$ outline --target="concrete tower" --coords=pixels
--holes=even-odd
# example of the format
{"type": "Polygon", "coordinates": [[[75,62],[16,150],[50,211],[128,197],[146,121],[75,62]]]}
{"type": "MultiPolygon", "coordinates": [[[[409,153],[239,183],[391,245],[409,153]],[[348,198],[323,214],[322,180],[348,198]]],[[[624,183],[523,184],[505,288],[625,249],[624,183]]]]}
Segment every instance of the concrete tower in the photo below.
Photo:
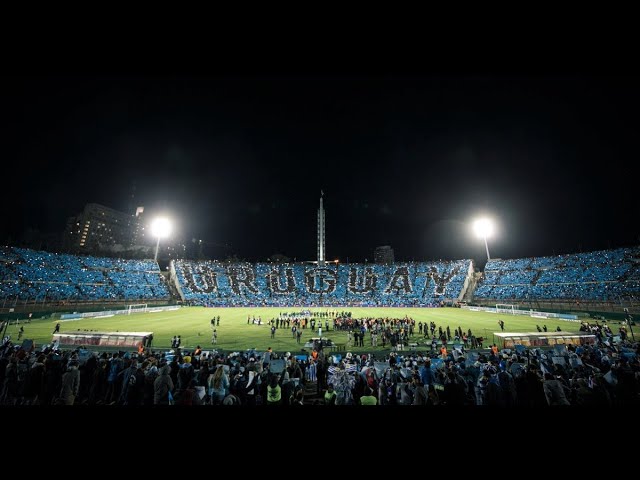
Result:
{"type": "Polygon", "coordinates": [[[320,205],[318,210],[317,219],[317,261],[319,266],[324,266],[325,264],[326,249],[325,240],[325,212],[323,206],[323,198],[324,194],[322,190],[321,192],[320,205]]]}

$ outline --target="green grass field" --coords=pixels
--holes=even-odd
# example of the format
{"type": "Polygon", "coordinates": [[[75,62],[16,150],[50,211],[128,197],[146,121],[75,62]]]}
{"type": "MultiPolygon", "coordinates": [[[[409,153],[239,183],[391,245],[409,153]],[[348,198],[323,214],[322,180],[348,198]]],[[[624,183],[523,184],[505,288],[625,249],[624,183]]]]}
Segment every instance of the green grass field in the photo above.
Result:
{"type": "MultiPolygon", "coordinates": [[[[274,339],[270,339],[270,327],[265,324],[260,326],[247,323],[247,316],[261,316],[264,323],[281,312],[303,310],[298,308],[218,308],[188,307],[174,311],[151,313],[141,313],[97,319],[86,319],[61,322],[61,333],[82,330],[91,330],[104,332],[127,331],[151,331],[154,335],[153,348],[169,348],[171,337],[181,334],[183,347],[194,348],[199,344],[204,350],[212,349],[210,318],[220,315],[220,326],[216,327],[218,335],[217,350],[238,351],[254,348],[261,350],[271,347],[278,352],[299,352],[308,338],[317,337],[317,330],[304,329],[301,344],[297,344],[289,329],[278,329],[274,339]]],[[[566,332],[578,332],[579,323],[552,319],[533,318],[526,316],[469,311],[455,308],[346,308],[354,318],[373,317],[392,317],[403,318],[406,314],[416,320],[416,333],[410,342],[419,342],[419,351],[425,342],[417,333],[417,323],[433,321],[444,329],[448,324],[453,332],[455,327],[471,328],[475,335],[485,337],[484,347],[494,342],[501,345],[492,334],[499,331],[498,318],[505,321],[505,332],[536,332],[536,324],[546,324],[549,331],[555,331],[558,325],[566,332]]],[[[20,326],[24,326],[24,338],[33,339],[37,346],[51,342],[56,319],[37,319],[28,324],[20,322],[20,326]]],[[[347,332],[325,332],[324,319],[322,336],[331,339],[338,344],[346,344],[347,332]]],[[[367,345],[370,340],[367,335],[364,348],[351,348],[350,351],[383,351],[382,347],[373,348],[367,345]]],[[[19,326],[12,324],[7,329],[13,340],[17,339],[19,326]]],[[[310,311],[327,311],[322,308],[311,308],[310,311]]]]}

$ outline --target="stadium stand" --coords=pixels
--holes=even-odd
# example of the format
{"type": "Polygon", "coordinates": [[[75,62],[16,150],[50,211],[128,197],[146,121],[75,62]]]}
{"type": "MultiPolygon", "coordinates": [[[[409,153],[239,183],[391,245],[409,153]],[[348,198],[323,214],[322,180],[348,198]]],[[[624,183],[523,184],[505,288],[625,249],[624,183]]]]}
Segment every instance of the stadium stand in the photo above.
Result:
{"type": "Polygon", "coordinates": [[[548,300],[579,299],[583,301],[612,301],[626,297],[637,297],[640,293],[640,248],[636,247],[548,257],[528,258],[508,260],[492,260],[487,263],[483,277],[475,291],[474,299],[490,299],[498,301],[518,301],[535,299],[548,300]]]}
{"type": "Polygon", "coordinates": [[[0,300],[9,304],[13,301],[24,301],[28,300],[49,301],[79,300],[84,301],[113,300],[117,299],[131,301],[136,300],[169,299],[169,291],[157,263],[151,260],[129,260],[59,254],[12,247],[0,247],[0,300]]]}
{"type": "Polygon", "coordinates": [[[471,260],[400,263],[390,265],[370,264],[331,264],[324,267],[311,266],[303,264],[229,264],[212,261],[200,262],[180,260],[174,263],[177,279],[185,301],[195,305],[224,306],[307,306],[320,305],[399,306],[437,306],[445,299],[459,299],[471,268],[471,260]]]}
{"type": "MultiPolygon", "coordinates": [[[[639,405],[638,343],[629,339],[631,323],[620,323],[616,332],[610,325],[581,321],[580,330],[596,338],[594,343],[558,345],[546,348],[483,349],[469,330],[471,350],[467,350],[467,332],[438,330],[442,343],[435,338],[436,323],[419,325],[418,333],[430,331],[433,342],[405,352],[402,345],[419,346],[410,340],[416,323],[410,318],[353,318],[350,311],[331,316],[334,329],[350,332],[362,348],[365,334],[373,345],[388,338],[392,351],[377,358],[372,354],[350,352],[351,334],[344,354],[313,343],[311,354],[294,355],[269,351],[269,360],[254,349],[243,352],[197,352],[175,348],[170,351],[94,352],[83,349],[60,351],[55,342],[35,348],[15,343],[7,335],[0,345],[0,405],[105,404],[130,405],[260,405],[268,402],[285,406],[319,404],[544,406],[569,405],[621,407],[639,405]],[[277,361],[282,368],[269,370],[277,361]]],[[[234,306],[340,304],[397,306],[404,305],[437,306],[443,298],[461,298],[473,268],[470,260],[371,265],[357,264],[318,267],[301,264],[236,264],[180,260],[173,263],[180,292],[193,304],[234,306]]],[[[88,300],[166,298],[170,295],[156,262],[75,256],[0,246],[0,299],[50,298],[54,300],[76,296],[88,300]]],[[[489,261],[475,296],[505,301],[536,296],[540,298],[610,299],[620,295],[637,295],[640,290],[640,251],[639,247],[559,256],[489,261]]],[[[277,322],[304,322],[310,311],[281,313],[277,322]]]]}

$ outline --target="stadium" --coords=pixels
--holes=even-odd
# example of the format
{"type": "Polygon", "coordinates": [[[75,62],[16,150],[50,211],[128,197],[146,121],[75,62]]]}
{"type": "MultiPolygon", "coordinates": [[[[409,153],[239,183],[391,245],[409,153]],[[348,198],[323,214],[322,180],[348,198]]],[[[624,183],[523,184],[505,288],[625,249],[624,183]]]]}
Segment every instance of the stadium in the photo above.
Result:
{"type": "MultiPolygon", "coordinates": [[[[175,259],[162,272],[156,259],[133,260],[54,253],[7,246],[0,248],[0,297],[3,320],[3,404],[67,403],[167,404],[169,400],[158,395],[157,380],[169,374],[171,390],[179,404],[268,403],[317,403],[358,404],[373,396],[379,404],[516,405],[516,379],[524,382],[536,374],[548,404],[569,402],[557,378],[566,378],[577,402],[582,381],[599,382],[601,391],[615,398],[620,379],[612,376],[637,363],[633,328],[640,290],[640,247],[533,258],[489,259],[481,272],[471,259],[381,264],[344,263],[325,261],[324,212],[321,198],[318,213],[318,259],[310,263],[244,263],[175,259]],[[55,364],[64,395],[56,396],[34,372],[40,363],[46,379],[55,364]],[[66,372],[67,367],[82,379],[76,394],[66,372]],[[211,374],[218,366],[222,375],[211,374]]],[[[526,397],[525,404],[537,401],[526,397]]]]}
{"type": "Polygon", "coordinates": [[[219,408],[227,405],[292,407],[337,405],[518,407],[587,406],[615,408],[640,404],[637,316],[640,312],[640,239],[635,221],[639,196],[628,162],[637,155],[638,81],[630,78],[436,77],[97,77],[10,77],[2,92],[6,170],[5,188],[18,187],[0,206],[0,406],[155,406],[219,408]]]}

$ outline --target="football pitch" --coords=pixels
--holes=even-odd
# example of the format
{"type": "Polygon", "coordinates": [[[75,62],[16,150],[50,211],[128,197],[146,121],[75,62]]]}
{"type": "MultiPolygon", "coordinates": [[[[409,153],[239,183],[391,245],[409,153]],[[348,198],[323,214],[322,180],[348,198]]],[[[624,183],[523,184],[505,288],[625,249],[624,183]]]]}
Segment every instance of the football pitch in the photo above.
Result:
{"type": "MultiPolygon", "coordinates": [[[[152,313],[135,313],[104,318],[91,318],[61,321],[61,333],[78,331],[121,332],[153,332],[154,338],[152,349],[170,348],[171,337],[181,335],[181,348],[192,349],[199,345],[205,350],[242,351],[251,348],[262,350],[270,347],[277,352],[300,352],[306,341],[313,337],[318,337],[318,330],[304,329],[300,345],[292,335],[291,329],[281,328],[276,331],[275,338],[271,339],[269,320],[277,318],[280,312],[299,312],[306,309],[301,307],[281,308],[220,308],[186,307],[178,310],[152,313]],[[217,331],[217,344],[212,346],[212,335],[211,318],[220,316],[220,325],[215,327],[217,331]],[[248,317],[262,318],[262,326],[247,322],[248,317]]],[[[470,328],[474,335],[484,337],[484,348],[493,343],[501,344],[493,332],[500,332],[498,320],[505,321],[505,332],[519,333],[536,331],[536,325],[546,325],[549,331],[555,331],[558,325],[564,332],[578,333],[579,323],[555,319],[533,318],[528,316],[471,311],[457,308],[345,308],[308,308],[312,312],[324,312],[329,310],[351,312],[353,318],[376,317],[403,318],[408,315],[416,321],[415,335],[408,341],[419,344],[417,350],[424,350],[431,342],[418,334],[418,322],[434,322],[445,330],[448,325],[453,335],[454,328],[461,327],[465,332],[470,328]]],[[[17,344],[18,328],[24,327],[23,339],[33,339],[37,348],[52,341],[52,335],[57,319],[36,319],[29,323],[11,324],[6,331],[17,344]]],[[[337,345],[347,345],[347,331],[333,331],[332,319],[329,318],[330,331],[325,331],[325,318],[322,318],[322,337],[331,339],[337,345]]],[[[364,347],[351,347],[347,349],[354,352],[372,352],[389,350],[389,343],[384,350],[378,341],[379,347],[370,347],[370,335],[366,335],[364,347]]]]}

